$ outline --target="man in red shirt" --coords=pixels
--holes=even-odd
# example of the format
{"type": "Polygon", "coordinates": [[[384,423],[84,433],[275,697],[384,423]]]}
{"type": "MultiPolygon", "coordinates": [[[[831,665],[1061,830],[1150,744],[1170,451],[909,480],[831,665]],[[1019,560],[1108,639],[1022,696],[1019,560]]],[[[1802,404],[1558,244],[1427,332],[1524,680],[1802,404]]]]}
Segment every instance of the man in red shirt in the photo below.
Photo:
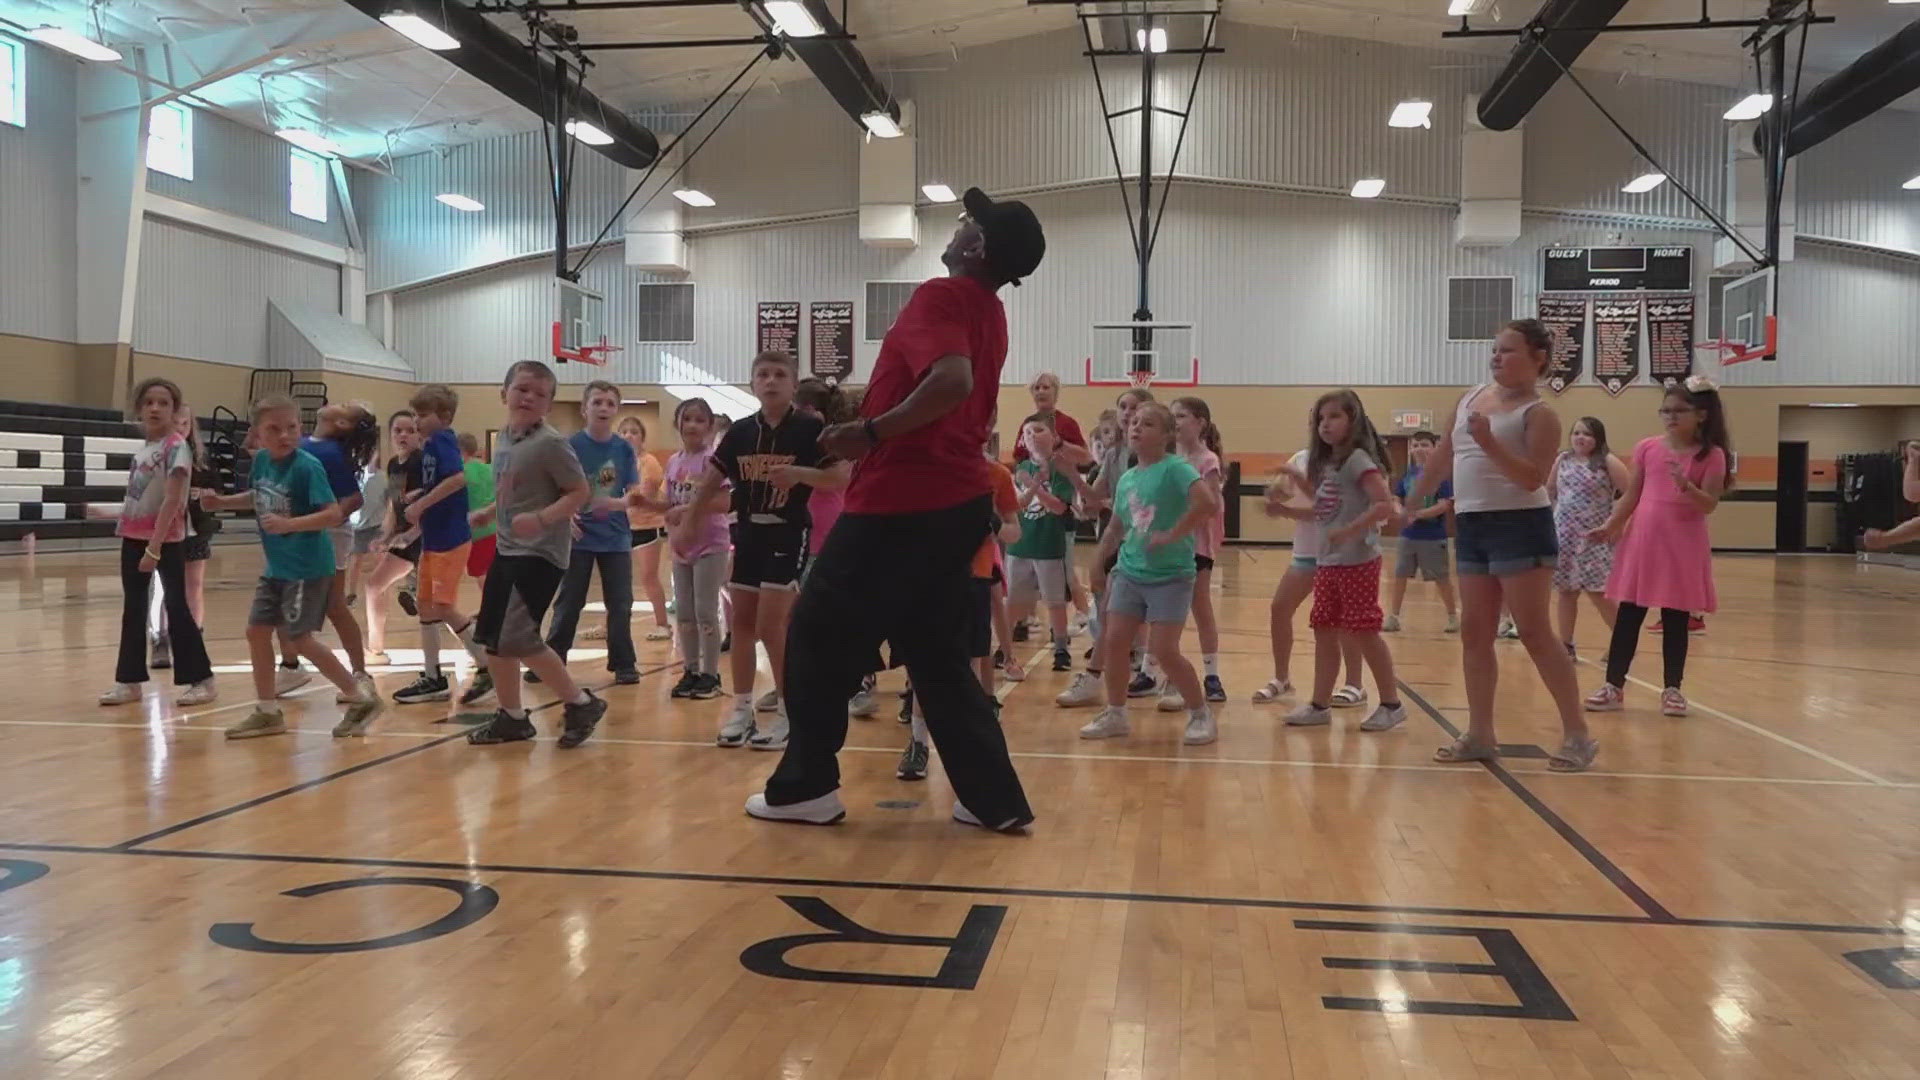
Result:
{"type": "Polygon", "coordinates": [[[829,824],[843,819],[837,755],[846,738],[848,699],[858,690],[883,640],[904,664],[957,798],[952,816],[964,823],[1012,833],[1034,820],[1008,751],[995,708],[970,667],[968,641],[971,558],[999,521],[993,512],[991,475],[980,449],[987,440],[1007,348],[1006,318],[997,290],[1034,272],[1046,250],[1042,227],[1025,203],[995,203],[976,187],[962,197],[966,212],[942,257],[950,276],[928,280],[916,290],[883,341],[857,421],[831,426],[820,438],[826,452],[855,463],[843,513],[816,559],[792,613],[788,634],[786,697],[790,724],[789,745],[764,791],[747,800],[747,813],[768,820],[829,824]]]}

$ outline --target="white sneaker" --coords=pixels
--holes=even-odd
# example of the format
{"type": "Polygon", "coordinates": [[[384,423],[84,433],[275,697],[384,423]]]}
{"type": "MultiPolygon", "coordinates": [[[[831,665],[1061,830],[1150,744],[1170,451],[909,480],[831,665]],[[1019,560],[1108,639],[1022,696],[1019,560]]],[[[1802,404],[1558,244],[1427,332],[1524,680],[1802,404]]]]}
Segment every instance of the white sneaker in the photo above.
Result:
{"type": "Polygon", "coordinates": [[[848,708],[850,717],[856,719],[871,719],[877,714],[878,704],[872,692],[862,688],[850,699],[848,708]]]}
{"type": "Polygon", "coordinates": [[[761,751],[777,751],[784,750],[788,742],[791,727],[783,705],[768,725],[749,737],[748,745],[751,749],[761,751]]]}
{"type": "Polygon", "coordinates": [[[1402,628],[1401,618],[1397,615],[1390,614],[1385,617],[1382,628],[1382,632],[1399,632],[1402,628]]]}
{"type": "Polygon", "coordinates": [[[1217,724],[1210,710],[1204,706],[1190,711],[1183,739],[1185,745],[1203,745],[1213,743],[1217,738],[1217,724]]]}
{"type": "Polygon", "coordinates": [[[1406,720],[1407,714],[1404,704],[1393,708],[1382,704],[1365,720],[1360,725],[1360,730],[1370,732],[1380,732],[1390,730],[1406,720]]]}
{"type": "Polygon", "coordinates": [[[827,825],[838,823],[846,817],[845,808],[835,791],[819,797],[797,803],[777,806],[767,803],[764,793],[756,793],[746,801],[745,810],[748,815],[762,820],[827,825]]]}
{"type": "Polygon", "coordinates": [[[1331,709],[1315,707],[1310,701],[1298,706],[1285,717],[1285,723],[1290,726],[1321,726],[1330,724],[1332,718],[1331,709]]]}
{"type": "Polygon", "coordinates": [[[275,676],[275,697],[287,697],[291,692],[308,684],[313,676],[303,668],[290,668],[278,667],[275,676]]]}
{"type": "MultiPolygon", "coordinates": [[[[972,812],[956,800],[953,806],[952,819],[959,823],[980,828],[989,828],[972,812]]],[[[1021,832],[1031,823],[1031,819],[1022,820],[1014,819],[992,830],[1001,832],[1014,833],[1021,832]]]]}
{"type": "Polygon", "coordinates": [[[757,712],[767,713],[776,711],[780,705],[780,698],[777,690],[770,690],[755,701],[755,708],[757,712]]]}
{"type": "Polygon", "coordinates": [[[209,678],[187,688],[176,700],[176,704],[184,706],[194,706],[211,703],[216,699],[217,695],[213,678],[209,678]]]}
{"type": "Polygon", "coordinates": [[[122,705],[137,702],[141,697],[141,686],[137,684],[115,683],[109,690],[101,694],[98,699],[99,704],[106,706],[122,705]]]}
{"type": "Polygon", "coordinates": [[[1444,632],[1449,634],[1458,633],[1460,630],[1460,622],[1457,613],[1450,613],[1444,628],[1444,632]]]}
{"type": "Polygon", "coordinates": [[[1331,706],[1337,708],[1365,706],[1369,696],[1363,687],[1351,685],[1337,688],[1331,696],[1331,706]]]}
{"type": "Polygon", "coordinates": [[[1187,706],[1184,697],[1178,688],[1170,680],[1164,685],[1156,706],[1158,711],[1171,713],[1186,711],[1187,706]]]}
{"type": "Polygon", "coordinates": [[[343,691],[336,691],[335,704],[349,704],[367,697],[379,697],[376,685],[370,675],[363,671],[353,674],[353,681],[360,692],[356,695],[343,691]]]}
{"type": "Polygon", "coordinates": [[[1107,706],[1095,718],[1079,730],[1079,737],[1083,739],[1097,739],[1127,736],[1131,731],[1126,711],[1121,707],[1107,706]]]}
{"type": "Polygon", "coordinates": [[[741,704],[732,709],[716,737],[716,745],[723,747],[738,747],[744,745],[755,732],[755,718],[750,704],[741,698],[741,704]]]}
{"type": "Polygon", "coordinates": [[[1100,704],[1104,699],[1101,676],[1090,672],[1082,671],[1075,674],[1068,688],[1055,697],[1056,705],[1063,708],[1085,707],[1100,704]]]}

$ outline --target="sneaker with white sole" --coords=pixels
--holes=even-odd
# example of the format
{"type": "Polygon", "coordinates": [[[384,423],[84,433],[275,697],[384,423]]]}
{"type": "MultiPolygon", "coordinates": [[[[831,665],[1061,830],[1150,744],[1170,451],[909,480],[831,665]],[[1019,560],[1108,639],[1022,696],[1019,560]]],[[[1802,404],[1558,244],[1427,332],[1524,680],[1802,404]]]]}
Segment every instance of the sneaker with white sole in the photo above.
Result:
{"type": "Polygon", "coordinates": [[[1093,719],[1079,730],[1079,738],[1091,740],[1127,736],[1130,732],[1130,725],[1126,711],[1122,708],[1114,706],[1107,706],[1093,719]]]}
{"type": "Polygon", "coordinates": [[[761,820],[822,825],[836,824],[846,817],[845,808],[835,791],[822,796],[796,803],[776,806],[768,803],[764,793],[756,793],[746,801],[745,812],[750,816],[761,820]]]}
{"type": "Polygon", "coordinates": [[[1171,713],[1185,711],[1187,707],[1182,693],[1169,679],[1161,691],[1156,706],[1158,711],[1171,713]]]}
{"type": "Polygon", "coordinates": [[[464,706],[472,706],[483,702],[495,694],[495,686],[490,671],[482,669],[476,672],[474,679],[466,691],[459,697],[459,705],[464,706]]]}
{"type": "Polygon", "coordinates": [[[1140,698],[1152,696],[1160,690],[1160,681],[1154,676],[1143,670],[1136,669],[1132,674],[1127,690],[1127,697],[1132,698],[1140,698]]]}
{"type": "Polygon", "coordinates": [[[748,742],[749,748],[758,751],[783,751],[786,747],[789,739],[790,727],[788,718],[783,706],[773,717],[769,724],[749,737],[748,742]]]}
{"type": "Polygon", "coordinates": [[[385,709],[385,704],[375,693],[367,692],[361,699],[349,703],[343,717],[332,730],[332,737],[339,738],[365,736],[369,724],[385,709]]]}
{"type": "Polygon", "coordinates": [[[1335,708],[1357,707],[1365,705],[1369,700],[1367,691],[1362,687],[1354,685],[1347,685],[1336,689],[1331,696],[1331,706],[1335,708]]]}
{"type": "Polygon", "coordinates": [[[896,778],[905,781],[915,781],[924,780],[927,776],[929,760],[929,749],[928,744],[917,739],[910,739],[908,745],[903,751],[896,768],[896,778]]]}
{"type": "Polygon", "coordinates": [[[772,713],[780,708],[780,698],[777,690],[770,690],[755,701],[755,711],[763,713],[772,713]]]}
{"type": "Polygon", "coordinates": [[[1020,832],[1033,822],[1031,817],[1013,819],[994,826],[987,826],[979,818],[956,800],[952,812],[952,819],[958,823],[999,832],[1008,833],[1020,832]]]}
{"type": "Polygon", "coordinates": [[[1188,720],[1183,737],[1183,744],[1193,746],[1210,744],[1217,740],[1217,724],[1211,710],[1203,706],[1189,711],[1188,720]]]}
{"type": "Polygon", "coordinates": [[[656,642],[673,640],[673,631],[667,627],[656,626],[645,634],[644,640],[648,642],[656,642]]]}
{"type": "Polygon", "coordinates": [[[276,669],[275,678],[275,697],[285,697],[294,691],[308,684],[313,676],[303,668],[289,668],[282,666],[276,669]]]}
{"type": "Polygon", "coordinates": [[[393,694],[393,700],[400,704],[408,704],[442,702],[449,700],[451,696],[450,684],[444,674],[436,676],[423,672],[411,683],[393,694]]]}
{"type": "Polygon", "coordinates": [[[743,746],[755,731],[755,720],[752,708],[743,702],[731,709],[716,738],[716,745],[729,748],[743,746]]]}
{"type": "Polygon", "coordinates": [[[848,710],[850,718],[857,719],[871,719],[876,716],[879,708],[878,703],[872,691],[864,687],[849,700],[848,710]]]}
{"type": "Polygon", "coordinates": [[[1450,613],[1444,628],[1444,632],[1450,634],[1458,633],[1460,630],[1460,622],[1457,613],[1450,613]]]}
{"type": "MultiPolygon", "coordinates": [[[[352,677],[357,690],[372,693],[377,693],[372,677],[364,672],[356,672],[352,677]]],[[[335,703],[344,705],[357,700],[362,695],[358,693],[351,693],[344,691],[336,691],[335,703]]]]}
{"type": "Polygon", "coordinates": [[[104,706],[114,706],[128,704],[139,701],[142,695],[141,684],[115,683],[110,689],[99,696],[98,703],[104,706]]]}
{"type": "Polygon", "coordinates": [[[1521,636],[1516,624],[1510,619],[1502,619],[1497,629],[1496,636],[1501,639],[1516,640],[1521,636]]]}
{"type": "Polygon", "coordinates": [[[1381,732],[1390,730],[1407,720],[1407,712],[1404,704],[1390,706],[1382,702],[1360,725],[1360,730],[1370,732],[1381,732]]]}
{"type": "Polygon", "coordinates": [[[1585,710],[1597,712],[1608,711],[1620,711],[1624,706],[1624,697],[1622,689],[1606,683],[1587,696],[1583,702],[1585,710]]]}
{"type": "Polygon", "coordinates": [[[1100,704],[1104,699],[1101,675],[1092,672],[1082,671],[1075,674],[1068,688],[1055,697],[1056,706],[1064,708],[1086,707],[1100,704]]]}
{"type": "Polygon", "coordinates": [[[225,737],[230,740],[243,739],[281,734],[287,731],[284,716],[279,712],[269,712],[256,707],[247,717],[225,730],[225,737]]]}
{"type": "Polygon", "coordinates": [[[1385,617],[1381,630],[1384,632],[1399,632],[1402,628],[1402,623],[1400,617],[1396,614],[1390,614],[1385,617]]]}
{"type": "Polygon", "coordinates": [[[216,700],[217,695],[213,679],[209,678],[188,687],[181,695],[176,698],[176,704],[184,706],[196,706],[210,703],[216,700]]]}
{"type": "Polygon", "coordinates": [[[1315,707],[1310,701],[1299,705],[1285,717],[1285,723],[1290,726],[1322,726],[1330,724],[1332,718],[1331,709],[1315,707]]]}
{"type": "Polygon", "coordinates": [[[1661,710],[1663,715],[1671,717],[1683,717],[1688,715],[1689,709],[1688,701],[1677,687],[1668,687],[1663,692],[1661,698],[1661,710]]]}
{"type": "Polygon", "coordinates": [[[1227,693],[1219,675],[1206,675],[1203,679],[1203,695],[1208,703],[1223,703],[1227,701],[1227,693]]]}

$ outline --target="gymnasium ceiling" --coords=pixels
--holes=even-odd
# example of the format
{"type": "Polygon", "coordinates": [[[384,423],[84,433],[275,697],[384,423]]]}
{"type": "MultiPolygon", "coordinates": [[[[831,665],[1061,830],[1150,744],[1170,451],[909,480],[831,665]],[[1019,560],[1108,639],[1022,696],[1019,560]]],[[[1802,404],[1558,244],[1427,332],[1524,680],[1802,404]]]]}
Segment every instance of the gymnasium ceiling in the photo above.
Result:
{"type": "MultiPolygon", "coordinates": [[[[0,19],[25,28],[49,23],[92,32],[95,17],[108,41],[150,45],[151,63],[177,86],[222,69],[195,55],[194,42],[223,41],[225,58],[295,40],[292,48],[246,72],[206,86],[196,99],[264,131],[294,123],[327,131],[361,162],[530,129],[535,117],[472,78],[335,0],[96,0],[0,0],[0,19]]],[[[1070,6],[1031,6],[1024,0],[850,0],[848,24],[880,79],[963,65],[969,48],[1075,26],[1070,6]]],[[[1458,23],[1445,15],[1446,0],[1223,0],[1223,20],[1342,36],[1458,49],[1500,58],[1511,39],[1441,41],[1440,34],[1458,23]]],[[[624,108],[699,104],[735,73],[750,51],[737,47],[599,53],[589,87],[624,108]]],[[[1584,54],[1583,67],[1737,86],[1750,67],[1735,31],[1604,35],[1584,54]]],[[[747,16],[735,5],[638,12],[584,12],[565,15],[586,41],[732,37],[755,32],[747,16]]],[[[1841,22],[1815,28],[1807,50],[1808,82],[1836,70],[1919,15],[1920,8],[1873,0],[1830,0],[1819,6],[1841,22]]],[[[1618,22],[1698,18],[1700,0],[1631,0],[1618,22]]],[[[1477,17],[1475,25],[1519,25],[1537,9],[1539,0],[1502,0],[1492,18],[1477,17]]],[[[1752,17],[1766,7],[1766,0],[1710,0],[1715,17],[1752,17]]],[[[767,70],[775,83],[812,78],[805,66],[788,59],[767,70]]],[[[1232,48],[1230,25],[1219,41],[1232,48]]]]}

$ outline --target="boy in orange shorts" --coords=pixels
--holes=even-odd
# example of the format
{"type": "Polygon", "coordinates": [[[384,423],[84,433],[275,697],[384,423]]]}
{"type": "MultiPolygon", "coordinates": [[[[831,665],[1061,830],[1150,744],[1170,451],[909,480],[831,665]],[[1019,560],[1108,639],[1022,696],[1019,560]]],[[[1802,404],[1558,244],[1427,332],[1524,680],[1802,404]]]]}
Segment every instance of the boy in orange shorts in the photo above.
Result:
{"type": "Polygon", "coordinates": [[[424,663],[421,676],[393,696],[401,704],[447,701],[452,688],[440,665],[441,623],[446,625],[477,660],[480,671],[462,703],[476,702],[491,692],[491,680],[487,677],[484,657],[473,643],[473,619],[457,610],[458,590],[467,568],[471,536],[464,464],[452,423],[458,406],[458,395],[447,385],[431,384],[420,387],[410,400],[422,444],[420,454],[422,486],[402,510],[407,524],[420,530],[422,550],[418,566],[417,601],[424,663]]]}

